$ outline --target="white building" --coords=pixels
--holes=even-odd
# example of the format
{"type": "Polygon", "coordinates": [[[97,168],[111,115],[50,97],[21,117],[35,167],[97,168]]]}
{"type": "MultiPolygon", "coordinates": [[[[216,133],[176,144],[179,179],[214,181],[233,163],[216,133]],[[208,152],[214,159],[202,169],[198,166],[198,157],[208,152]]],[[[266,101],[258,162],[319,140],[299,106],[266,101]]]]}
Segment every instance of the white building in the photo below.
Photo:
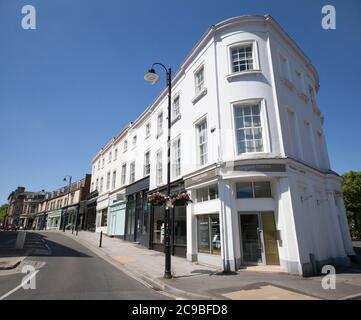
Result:
{"type": "MultiPolygon", "coordinates": [[[[323,264],[343,265],[348,263],[348,256],[354,254],[348,228],[341,190],[341,178],[331,170],[322,125],[324,120],[317,103],[319,80],[316,70],[303,52],[270,16],[244,16],[229,19],[209,28],[186,58],[173,79],[172,150],[172,180],[174,189],[187,189],[194,202],[185,208],[174,209],[172,227],[173,254],[185,255],[189,260],[219,266],[226,270],[237,270],[243,265],[279,265],[287,272],[306,275],[316,273],[323,264]]],[[[147,208],[145,197],[149,190],[164,190],[166,181],[166,139],[167,93],[165,89],[144,112],[96,155],[93,161],[92,190],[99,190],[97,229],[159,250],[162,246],[163,225],[161,208],[147,208]],[[109,209],[117,198],[116,205],[122,204],[121,209],[109,209]]]]}

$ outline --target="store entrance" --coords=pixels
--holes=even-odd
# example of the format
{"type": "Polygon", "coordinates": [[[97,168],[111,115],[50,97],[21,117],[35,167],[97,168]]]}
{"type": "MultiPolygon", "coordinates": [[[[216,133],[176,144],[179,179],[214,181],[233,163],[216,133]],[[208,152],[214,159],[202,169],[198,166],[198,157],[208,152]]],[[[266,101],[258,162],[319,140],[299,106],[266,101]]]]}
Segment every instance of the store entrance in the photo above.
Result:
{"type": "Polygon", "coordinates": [[[273,212],[261,212],[259,213],[241,213],[240,217],[243,260],[243,264],[258,265],[280,265],[277,240],[277,231],[273,212]]]}

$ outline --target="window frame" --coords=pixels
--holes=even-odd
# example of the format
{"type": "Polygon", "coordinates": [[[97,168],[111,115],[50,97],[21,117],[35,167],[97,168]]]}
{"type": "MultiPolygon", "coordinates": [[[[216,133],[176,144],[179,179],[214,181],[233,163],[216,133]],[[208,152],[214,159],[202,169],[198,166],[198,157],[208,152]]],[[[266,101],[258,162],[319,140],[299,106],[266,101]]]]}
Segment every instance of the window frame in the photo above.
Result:
{"type": "Polygon", "coordinates": [[[144,177],[151,175],[150,174],[151,169],[150,160],[151,152],[152,151],[148,150],[144,153],[144,177]],[[147,161],[147,154],[148,156],[148,164],[147,161]]]}
{"type": "Polygon", "coordinates": [[[255,200],[260,199],[273,199],[272,181],[270,180],[257,180],[255,181],[239,181],[235,182],[234,188],[235,192],[235,196],[236,200],[249,199],[255,200]],[[270,196],[264,197],[256,197],[256,191],[255,184],[257,184],[258,183],[267,183],[269,184],[269,188],[270,196]],[[251,185],[252,193],[252,197],[238,197],[237,186],[239,184],[249,184],[251,185]]]}
{"type": "Polygon", "coordinates": [[[178,94],[180,93],[176,94],[172,100],[172,118],[173,120],[177,118],[181,113],[180,112],[180,94],[178,94]],[[177,107],[178,112],[176,114],[175,111],[175,101],[178,101],[178,109],[177,107]]]}
{"type": "Polygon", "coordinates": [[[161,185],[163,182],[163,151],[162,149],[158,149],[156,153],[156,185],[161,185]]]}
{"type": "Polygon", "coordinates": [[[137,144],[137,135],[135,134],[132,138],[132,149],[136,148],[137,144]]]}
{"type": "Polygon", "coordinates": [[[123,187],[126,183],[126,179],[127,167],[127,163],[123,163],[121,167],[121,184],[123,187]],[[124,172],[123,170],[124,168],[124,172]]]}
{"type": "Polygon", "coordinates": [[[177,137],[173,139],[172,144],[172,177],[175,178],[181,176],[181,138],[179,134],[177,137]],[[176,144],[179,148],[178,151],[178,157],[176,160],[176,152],[175,148],[176,144]]]}
{"type": "Polygon", "coordinates": [[[195,190],[194,204],[201,203],[208,202],[210,201],[219,200],[219,191],[218,184],[216,181],[215,183],[209,184],[205,186],[200,187],[196,189],[195,190]],[[207,198],[208,199],[199,201],[198,194],[199,191],[200,193],[200,190],[204,190],[206,189],[207,191],[207,198]],[[216,194],[215,192],[216,197],[213,199],[211,199],[211,195],[210,190],[211,187],[215,187],[216,189],[216,194]]]}
{"type": "Polygon", "coordinates": [[[135,182],[135,161],[133,161],[130,163],[129,172],[129,184],[131,184],[135,182]],[[132,169],[133,167],[133,171],[132,169]]]}
{"type": "Polygon", "coordinates": [[[106,191],[109,191],[110,190],[111,180],[111,171],[109,171],[107,172],[106,181],[106,191]]]}
{"type": "Polygon", "coordinates": [[[231,44],[227,46],[228,54],[227,53],[228,59],[228,73],[227,77],[232,77],[241,75],[245,74],[260,73],[261,71],[259,57],[258,42],[255,40],[250,39],[252,40],[245,40],[236,42],[231,44]],[[252,50],[253,68],[252,70],[248,70],[236,72],[234,72],[233,67],[232,50],[236,48],[242,47],[246,47],[247,46],[252,46],[252,50]]]}
{"type": "Polygon", "coordinates": [[[199,120],[195,123],[196,149],[196,156],[197,158],[196,163],[198,167],[202,167],[208,164],[209,146],[208,141],[209,137],[208,130],[208,119],[206,115],[199,120]],[[200,146],[201,148],[200,140],[199,127],[204,123],[206,123],[206,131],[205,129],[206,136],[205,143],[202,145],[206,144],[206,150],[207,150],[206,154],[206,158],[203,164],[201,161],[201,157],[200,146]]]}
{"type": "Polygon", "coordinates": [[[164,130],[164,115],[163,110],[162,110],[158,112],[157,117],[157,138],[161,136],[163,134],[164,130]],[[161,127],[160,125],[160,121],[158,120],[162,119],[161,123],[161,127]]]}
{"type": "Polygon", "coordinates": [[[145,137],[148,138],[151,134],[151,121],[150,121],[146,123],[145,128],[145,137]]]}
{"type": "Polygon", "coordinates": [[[269,125],[268,123],[267,104],[264,98],[256,98],[252,99],[241,100],[230,103],[231,111],[231,124],[233,131],[232,137],[233,141],[234,155],[236,159],[248,158],[251,156],[262,155],[271,152],[270,146],[269,125]],[[235,108],[243,105],[248,106],[246,105],[259,104],[260,110],[260,116],[262,129],[263,151],[261,152],[254,152],[238,153],[238,144],[236,128],[235,115],[235,108]]]}
{"type": "Polygon", "coordinates": [[[202,92],[206,89],[205,72],[205,67],[203,62],[202,64],[200,64],[194,72],[194,88],[195,96],[197,97],[202,94],[202,92]],[[199,84],[197,84],[197,75],[201,72],[203,72],[203,77],[202,86],[200,90],[199,88],[199,84]]]}
{"type": "Polygon", "coordinates": [[[112,179],[111,188],[113,191],[116,187],[116,184],[117,170],[115,170],[117,169],[113,170],[112,175],[112,179]]]}

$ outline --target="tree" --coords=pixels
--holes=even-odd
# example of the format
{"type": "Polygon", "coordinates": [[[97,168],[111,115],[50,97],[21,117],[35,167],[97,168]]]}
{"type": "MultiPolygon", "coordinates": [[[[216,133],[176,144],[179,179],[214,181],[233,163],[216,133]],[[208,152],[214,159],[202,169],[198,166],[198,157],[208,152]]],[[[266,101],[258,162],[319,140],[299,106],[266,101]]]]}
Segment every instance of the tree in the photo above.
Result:
{"type": "Polygon", "coordinates": [[[351,232],[353,238],[361,238],[361,172],[355,172],[351,171],[343,174],[343,190],[345,205],[349,221],[351,232]]]}
{"type": "Polygon", "coordinates": [[[0,223],[3,223],[6,215],[7,214],[8,206],[7,204],[0,206],[0,223]]]}

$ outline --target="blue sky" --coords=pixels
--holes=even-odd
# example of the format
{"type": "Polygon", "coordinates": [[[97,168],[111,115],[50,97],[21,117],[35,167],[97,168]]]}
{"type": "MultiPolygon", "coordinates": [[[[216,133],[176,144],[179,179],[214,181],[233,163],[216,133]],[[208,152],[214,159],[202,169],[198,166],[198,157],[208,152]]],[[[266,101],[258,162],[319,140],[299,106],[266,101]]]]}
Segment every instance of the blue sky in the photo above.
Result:
{"type": "Polygon", "coordinates": [[[319,73],[321,85],[318,101],[326,119],[325,128],[332,168],[340,173],[350,170],[361,170],[361,108],[359,96],[361,85],[361,0],[322,1],[318,0],[291,1],[279,0],[220,1],[210,0],[151,0],[50,0],[0,0],[0,204],[5,202],[10,191],[20,185],[32,190],[51,190],[62,186],[62,178],[69,173],[78,179],[91,170],[91,159],[104,144],[114,136],[129,122],[135,119],[156,96],[163,85],[150,86],[142,80],[144,73],[154,61],[162,61],[176,69],[209,26],[230,17],[246,14],[271,14],[309,56],[319,73]],[[337,30],[326,31],[321,28],[321,7],[327,4],[335,5],[337,12],[337,30]],[[37,30],[23,30],[21,26],[21,8],[28,3],[37,9],[37,30]]]}

